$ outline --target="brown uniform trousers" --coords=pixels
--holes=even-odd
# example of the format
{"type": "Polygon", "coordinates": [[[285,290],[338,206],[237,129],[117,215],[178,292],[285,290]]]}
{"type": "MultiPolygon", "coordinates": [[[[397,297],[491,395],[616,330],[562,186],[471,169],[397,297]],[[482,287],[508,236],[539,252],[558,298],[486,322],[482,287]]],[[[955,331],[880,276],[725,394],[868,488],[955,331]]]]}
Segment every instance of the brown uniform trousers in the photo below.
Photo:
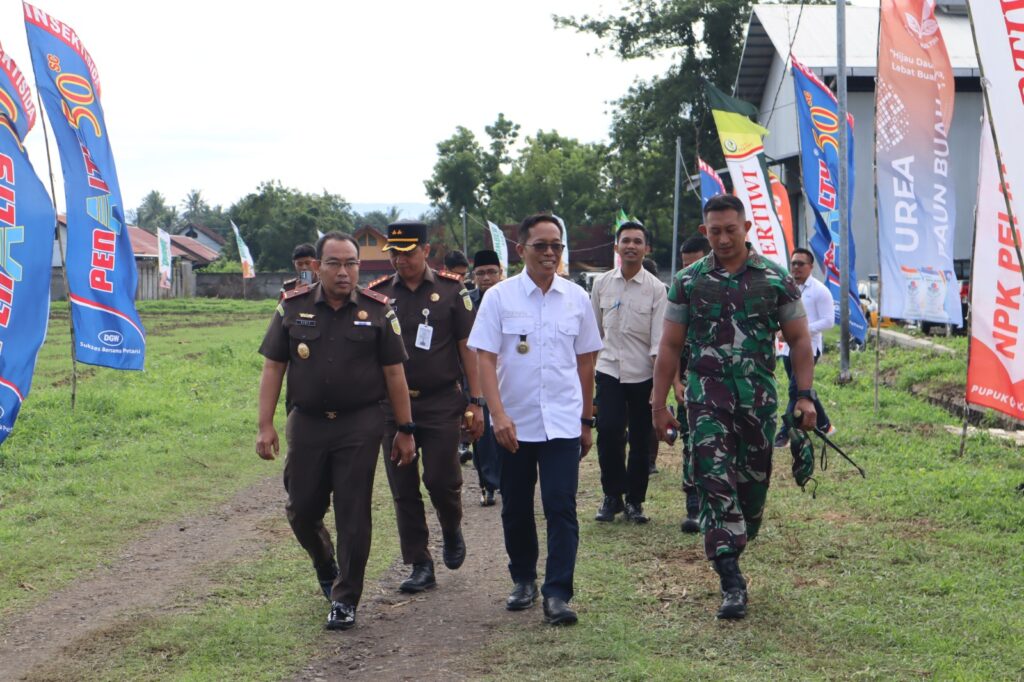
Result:
{"type": "Polygon", "coordinates": [[[338,414],[336,419],[331,420],[293,410],[288,417],[286,429],[288,452],[284,470],[284,486],[288,494],[286,514],[295,536],[318,568],[329,565],[334,555],[331,539],[323,521],[334,490],[333,504],[337,536],[339,576],[332,588],[330,600],[353,605],[359,604],[370,549],[372,528],[371,505],[374,477],[383,426],[380,404],[373,404],[362,409],[338,414]]]}
{"type": "MultiPolygon", "coordinates": [[[[411,399],[413,419],[417,426],[415,441],[423,467],[422,479],[436,512],[443,533],[452,533],[459,528],[462,520],[461,489],[463,480],[457,452],[460,435],[460,421],[467,405],[463,392],[453,383],[450,388],[411,399]]],[[[385,454],[386,469],[395,505],[401,550],[404,564],[420,563],[432,560],[428,545],[428,531],[420,488],[420,475],[417,461],[400,468],[387,457],[396,431],[395,419],[389,405],[385,405],[385,430],[382,444],[385,454]]]]}

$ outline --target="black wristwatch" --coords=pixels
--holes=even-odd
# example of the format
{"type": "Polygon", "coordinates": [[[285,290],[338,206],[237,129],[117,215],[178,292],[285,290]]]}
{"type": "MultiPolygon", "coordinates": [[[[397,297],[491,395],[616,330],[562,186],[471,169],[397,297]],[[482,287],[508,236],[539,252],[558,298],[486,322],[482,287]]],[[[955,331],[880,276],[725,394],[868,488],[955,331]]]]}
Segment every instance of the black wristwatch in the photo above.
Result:
{"type": "Polygon", "coordinates": [[[813,389],[799,390],[796,393],[796,398],[806,398],[811,400],[815,402],[818,398],[816,391],[812,388],[813,389]]]}
{"type": "Polygon", "coordinates": [[[482,407],[486,406],[486,401],[483,396],[477,397],[471,397],[467,400],[470,404],[482,407]]]}
{"type": "Polygon", "coordinates": [[[589,418],[585,417],[581,417],[581,423],[584,425],[592,428],[596,426],[596,418],[592,417],[589,418]]]}
{"type": "Polygon", "coordinates": [[[416,429],[416,424],[413,422],[409,422],[404,424],[399,424],[396,429],[401,433],[411,435],[415,433],[416,429]]]}

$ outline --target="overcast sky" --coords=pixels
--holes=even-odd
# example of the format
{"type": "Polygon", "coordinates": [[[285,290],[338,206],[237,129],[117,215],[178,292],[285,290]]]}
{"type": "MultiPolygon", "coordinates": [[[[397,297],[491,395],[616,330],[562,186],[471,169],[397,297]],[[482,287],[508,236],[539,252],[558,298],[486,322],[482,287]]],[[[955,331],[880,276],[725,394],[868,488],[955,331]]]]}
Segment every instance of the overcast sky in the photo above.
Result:
{"type": "MultiPolygon", "coordinates": [[[[211,204],[229,205],[271,178],[308,192],[331,191],[354,203],[427,202],[423,187],[436,159],[436,144],[464,124],[483,138],[483,128],[503,112],[528,134],[544,128],[586,141],[607,140],[611,101],[623,95],[633,80],[664,72],[670,60],[621,62],[613,56],[589,56],[600,43],[594,38],[554,28],[551,14],[573,15],[619,5],[595,0],[526,0],[503,4],[470,0],[440,0],[433,2],[321,2],[294,0],[272,4],[187,0],[173,2],[40,0],[33,3],[76,29],[100,71],[103,105],[126,208],[134,208],[154,188],[178,206],[191,188],[199,189],[211,204]]],[[[20,1],[5,0],[0,11],[0,42],[26,73],[31,73],[20,1]]],[[[39,122],[27,138],[30,157],[45,182],[46,158],[39,122]]],[[[63,207],[62,189],[58,188],[58,205],[63,207]]]]}

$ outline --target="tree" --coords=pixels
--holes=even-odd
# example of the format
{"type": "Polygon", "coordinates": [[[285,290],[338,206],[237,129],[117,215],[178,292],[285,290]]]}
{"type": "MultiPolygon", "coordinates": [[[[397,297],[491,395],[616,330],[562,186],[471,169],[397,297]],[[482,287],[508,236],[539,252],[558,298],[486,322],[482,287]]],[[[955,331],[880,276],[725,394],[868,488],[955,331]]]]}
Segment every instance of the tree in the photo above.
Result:
{"type": "Polygon", "coordinates": [[[178,218],[176,209],[172,206],[168,206],[164,197],[160,192],[153,190],[145,196],[141,204],[134,212],[135,223],[150,232],[155,233],[158,227],[170,232],[178,218]]]}
{"type": "Polygon", "coordinates": [[[364,214],[355,214],[355,223],[357,228],[365,225],[369,225],[379,230],[385,230],[389,224],[393,223],[401,219],[401,210],[396,206],[392,206],[383,211],[376,210],[368,212],[364,214]]]}
{"type": "MultiPolygon", "coordinates": [[[[751,4],[748,0],[625,0],[622,15],[603,16],[555,17],[556,25],[595,35],[606,41],[606,47],[624,60],[646,58],[672,50],[679,60],[662,76],[635,84],[616,104],[611,131],[612,159],[609,168],[614,195],[626,209],[642,217],[654,234],[659,251],[665,255],[670,247],[676,136],[681,136],[691,172],[696,148],[711,164],[720,165],[724,159],[703,95],[704,78],[730,92],[739,62],[744,30],[751,4]]],[[[699,203],[682,201],[681,234],[699,220],[699,203]]]]}
{"type": "Polygon", "coordinates": [[[200,190],[194,189],[187,194],[183,204],[182,218],[186,221],[193,222],[201,222],[204,217],[210,212],[210,207],[202,197],[200,190]]]}
{"type": "Polygon", "coordinates": [[[525,215],[542,211],[551,211],[560,216],[569,227],[609,220],[613,217],[615,205],[609,194],[605,168],[607,164],[607,148],[599,144],[587,144],[560,135],[555,131],[538,131],[535,136],[526,138],[525,147],[512,162],[511,169],[493,186],[491,201],[486,213],[497,222],[518,222],[525,215]]]}
{"type": "MultiPolygon", "coordinates": [[[[277,180],[261,183],[256,192],[246,196],[229,209],[228,215],[238,226],[259,270],[288,270],[291,266],[291,253],[296,244],[315,241],[317,231],[326,232],[337,230],[351,232],[354,227],[354,215],[349,205],[342,197],[328,193],[310,194],[283,187],[277,180]]],[[[229,258],[237,258],[237,248],[233,239],[229,239],[225,251],[229,258]]]]}

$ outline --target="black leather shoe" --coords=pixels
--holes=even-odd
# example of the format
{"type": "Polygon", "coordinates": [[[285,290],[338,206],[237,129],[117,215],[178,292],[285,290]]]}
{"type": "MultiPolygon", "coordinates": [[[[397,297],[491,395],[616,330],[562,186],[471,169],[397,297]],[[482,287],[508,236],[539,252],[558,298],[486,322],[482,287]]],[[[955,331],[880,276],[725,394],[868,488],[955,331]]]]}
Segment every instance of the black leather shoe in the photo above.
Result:
{"type": "Polygon", "coordinates": [[[506,608],[510,611],[518,611],[527,609],[533,606],[537,597],[537,588],[535,582],[522,582],[516,584],[506,601],[506,608]]]}
{"type": "Polygon", "coordinates": [[[612,522],[616,514],[624,511],[623,502],[621,496],[615,496],[605,495],[602,505],[595,516],[595,520],[599,522],[612,522]]]}
{"type": "Polygon", "coordinates": [[[332,602],[330,612],[327,619],[326,629],[331,630],[346,630],[352,628],[355,624],[355,620],[356,607],[339,602],[332,602]]]}
{"type": "Polygon", "coordinates": [[[564,600],[556,597],[544,598],[543,606],[545,622],[552,625],[572,625],[577,623],[578,618],[576,612],[570,608],[564,600]]]}
{"type": "Polygon", "coordinates": [[[399,590],[406,593],[418,593],[436,586],[436,582],[434,572],[434,565],[432,561],[415,563],[414,562],[411,576],[401,583],[399,590]]]}
{"type": "Polygon", "coordinates": [[[627,520],[637,524],[644,524],[648,523],[649,519],[644,513],[641,504],[636,504],[627,502],[625,505],[625,516],[627,520]]]}
{"type": "Polygon", "coordinates": [[[331,602],[331,592],[333,585],[338,575],[338,566],[332,561],[330,565],[326,567],[316,569],[318,582],[327,601],[331,602]]]}
{"type": "Polygon", "coordinates": [[[480,505],[484,507],[495,506],[495,490],[485,490],[481,492],[481,496],[480,505]]]}
{"type": "Polygon", "coordinates": [[[460,443],[458,451],[459,453],[459,460],[460,464],[465,464],[471,460],[473,454],[471,448],[466,444],[460,443]]]}
{"type": "Polygon", "coordinates": [[[446,567],[451,570],[456,570],[463,564],[466,554],[466,547],[461,528],[458,528],[453,534],[444,536],[443,556],[443,560],[446,567]]]}
{"type": "Polygon", "coordinates": [[[716,615],[717,619],[740,619],[744,618],[747,612],[747,593],[745,589],[737,588],[733,588],[722,592],[723,601],[716,615]]]}

